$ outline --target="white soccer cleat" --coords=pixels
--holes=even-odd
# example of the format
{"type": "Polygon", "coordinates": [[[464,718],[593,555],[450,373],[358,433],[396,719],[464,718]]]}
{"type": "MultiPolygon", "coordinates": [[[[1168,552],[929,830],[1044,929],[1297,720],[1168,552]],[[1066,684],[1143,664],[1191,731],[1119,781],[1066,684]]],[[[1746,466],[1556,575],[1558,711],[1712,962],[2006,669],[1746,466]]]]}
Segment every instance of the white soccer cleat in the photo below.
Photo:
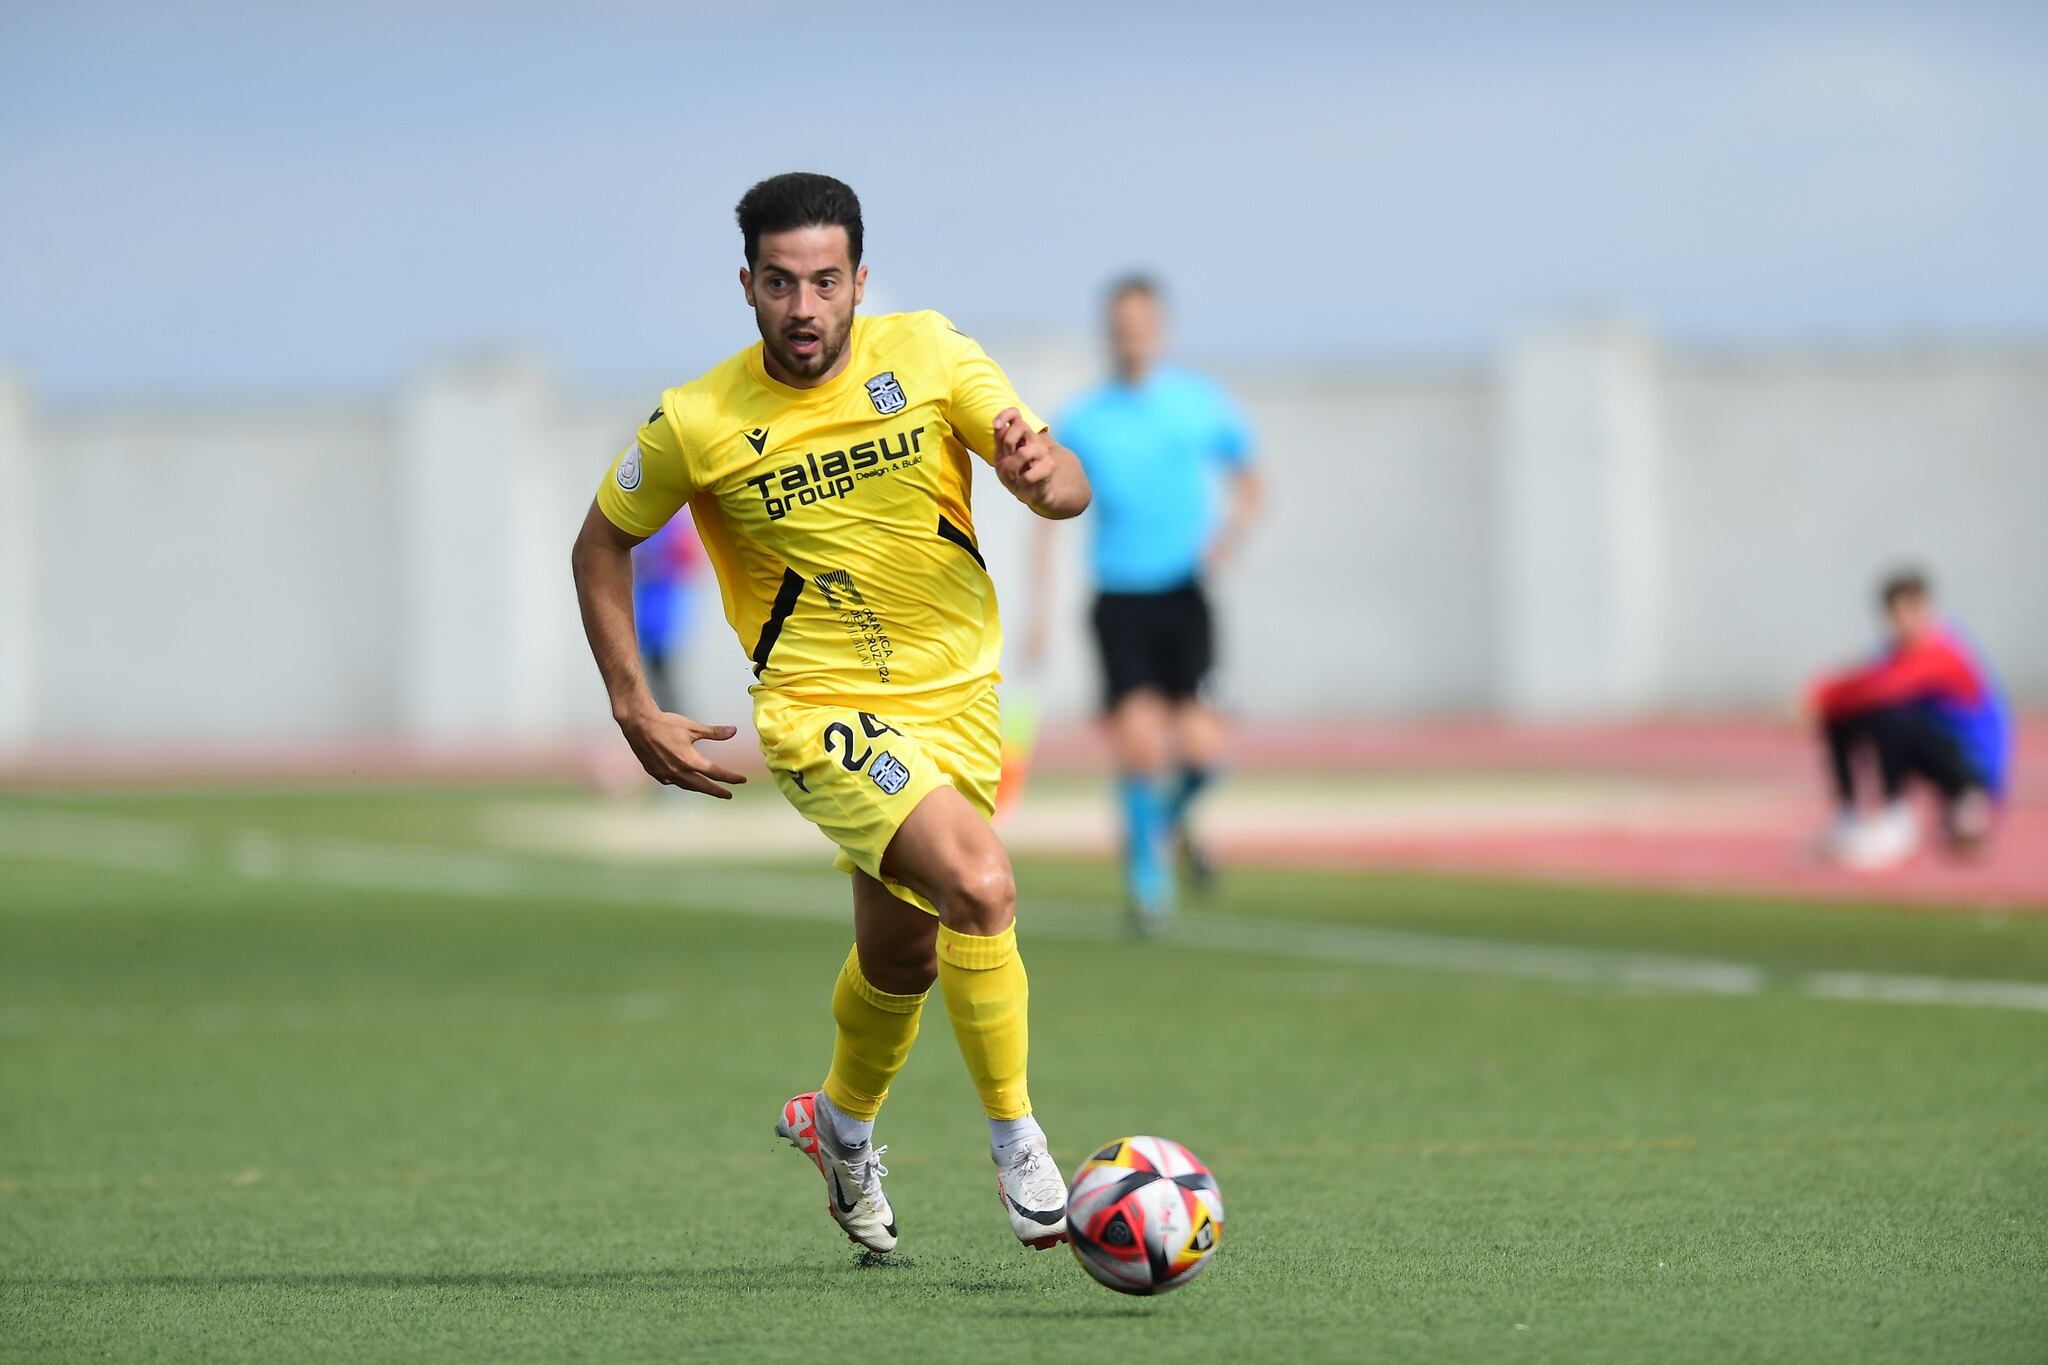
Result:
{"type": "Polygon", "coordinates": [[[1006,1159],[991,1153],[998,1167],[998,1193],[1014,1233],[1022,1243],[1034,1249],[1044,1250],[1067,1240],[1067,1185],[1049,1151],[1045,1137],[1041,1133],[1015,1142],[1006,1159]]]}
{"type": "Polygon", "coordinates": [[[1983,788],[1971,788],[1946,804],[1943,819],[1943,826],[1951,852],[1967,856],[1981,853],[1990,838],[1995,818],[1995,808],[1983,788]]]}
{"type": "Polygon", "coordinates": [[[1904,802],[1894,802],[1875,814],[1859,817],[1846,817],[1838,823],[1829,840],[1829,855],[1840,865],[1854,871],[1875,872],[1896,867],[1910,860],[1920,847],[1920,829],[1912,808],[1904,802]]]}
{"type": "Polygon", "coordinates": [[[879,1254],[891,1251],[897,1245],[897,1231],[892,1211],[881,1189],[881,1178],[888,1173],[880,1160],[887,1146],[844,1152],[819,1125],[816,1113],[817,1091],[798,1095],[786,1102],[775,1132],[812,1160],[827,1184],[827,1212],[854,1243],[879,1254]]]}

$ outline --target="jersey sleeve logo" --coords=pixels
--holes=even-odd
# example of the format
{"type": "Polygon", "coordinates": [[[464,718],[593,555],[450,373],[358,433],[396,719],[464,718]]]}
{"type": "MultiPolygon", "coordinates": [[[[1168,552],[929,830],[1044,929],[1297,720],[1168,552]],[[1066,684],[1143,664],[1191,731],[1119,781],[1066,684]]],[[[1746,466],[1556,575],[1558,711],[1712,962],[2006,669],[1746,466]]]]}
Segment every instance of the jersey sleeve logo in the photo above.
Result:
{"type": "Polygon", "coordinates": [[[893,415],[903,410],[907,405],[907,398],[892,371],[885,371],[865,381],[865,386],[877,413],[886,416],[893,415]]]}
{"type": "Polygon", "coordinates": [[[623,491],[630,492],[635,491],[640,485],[642,477],[642,454],[637,442],[621,459],[616,470],[616,482],[623,491]]]}

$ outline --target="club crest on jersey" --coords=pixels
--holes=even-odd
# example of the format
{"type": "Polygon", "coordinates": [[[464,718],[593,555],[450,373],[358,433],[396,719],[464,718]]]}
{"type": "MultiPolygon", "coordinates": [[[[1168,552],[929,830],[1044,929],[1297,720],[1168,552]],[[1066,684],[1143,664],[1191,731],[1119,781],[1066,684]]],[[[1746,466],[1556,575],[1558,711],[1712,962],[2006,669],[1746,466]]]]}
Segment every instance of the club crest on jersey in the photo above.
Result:
{"type": "Polygon", "coordinates": [[[616,482],[621,489],[628,492],[636,490],[640,485],[642,477],[642,460],[641,451],[636,441],[632,449],[625,454],[618,463],[616,474],[616,482]]]}
{"type": "Polygon", "coordinates": [[[864,382],[875,409],[881,416],[893,415],[903,410],[907,405],[907,398],[892,371],[885,371],[864,382]]]}

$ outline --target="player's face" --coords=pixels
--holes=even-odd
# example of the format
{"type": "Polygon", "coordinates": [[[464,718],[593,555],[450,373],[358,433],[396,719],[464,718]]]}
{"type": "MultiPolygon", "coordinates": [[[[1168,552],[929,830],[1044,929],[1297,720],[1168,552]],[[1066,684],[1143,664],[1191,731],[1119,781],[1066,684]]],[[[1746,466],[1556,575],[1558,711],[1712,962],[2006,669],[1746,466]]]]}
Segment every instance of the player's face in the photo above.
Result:
{"type": "Polygon", "coordinates": [[[1888,628],[1894,640],[1902,643],[1912,641],[1924,633],[1932,623],[1932,609],[1926,597],[1903,595],[1888,605],[1886,611],[1888,628]]]}
{"type": "Polygon", "coordinates": [[[1109,321],[1110,340],[1115,364],[1119,373],[1127,378],[1137,379],[1149,372],[1161,354],[1164,338],[1164,320],[1158,298],[1141,291],[1129,291],[1118,296],[1111,303],[1109,321]]]}
{"type": "Polygon", "coordinates": [[[739,276],[749,305],[754,308],[770,373],[783,382],[806,388],[833,377],[845,366],[854,310],[863,295],[867,268],[852,266],[847,230],[836,225],[807,227],[761,235],[753,269],[742,269],[739,276]]]}

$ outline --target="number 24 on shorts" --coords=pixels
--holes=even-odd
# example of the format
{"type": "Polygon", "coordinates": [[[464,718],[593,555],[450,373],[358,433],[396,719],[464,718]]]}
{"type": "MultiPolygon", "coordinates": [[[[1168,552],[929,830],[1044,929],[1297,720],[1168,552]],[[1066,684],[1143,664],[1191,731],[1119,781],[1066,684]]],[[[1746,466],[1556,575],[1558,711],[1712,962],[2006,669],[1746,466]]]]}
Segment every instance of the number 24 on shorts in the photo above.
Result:
{"type": "MultiPolygon", "coordinates": [[[[867,771],[871,779],[886,794],[893,795],[901,791],[909,779],[909,771],[904,763],[885,749],[877,758],[874,745],[862,745],[856,738],[852,726],[843,721],[835,721],[824,727],[823,745],[828,755],[836,757],[842,767],[851,772],[867,771]]],[[[865,711],[855,713],[865,738],[873,741],[886,734],[901,735],[900,731],[865,711]]]]}

